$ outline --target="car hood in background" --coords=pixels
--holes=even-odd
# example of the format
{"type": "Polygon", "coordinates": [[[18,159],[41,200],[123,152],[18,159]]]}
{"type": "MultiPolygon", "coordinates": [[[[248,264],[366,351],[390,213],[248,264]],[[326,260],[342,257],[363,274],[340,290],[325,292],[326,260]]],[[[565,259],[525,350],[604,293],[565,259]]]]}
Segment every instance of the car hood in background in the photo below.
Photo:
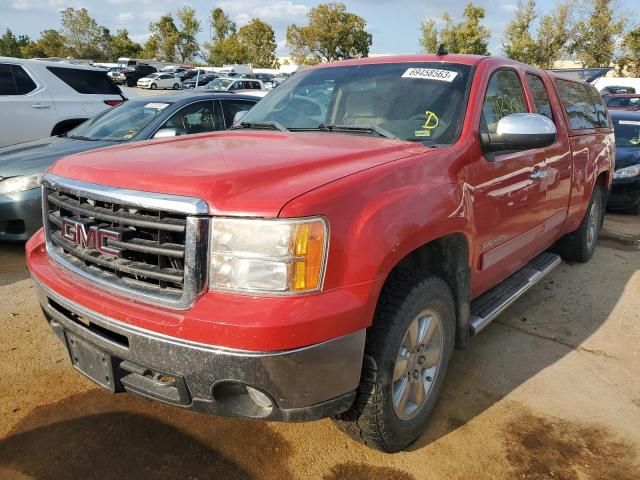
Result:
{"type": "Polygon", "coordinates": [[[72,156],[57,162],[49,171],[62,177],[109,186],[193,197],[203,199],[208,203],[211,213],[262,216],[276,216],[288,201],[311,190],[354,173],[425,151],[421,144],[368,136],[321,133],[300,133],[239,130],[175,138],[165,141],[139,142],[72,156]]]}
{"type": "Polygon", "coordinates": [[[66,137],[51,137],[37,140],[0,148],[0,177],[8,177],[36,173],[44,173],[54,161],[62,157],[76,153],[112,145],[117,142],[105,141],[91,141],[71,139],[66,137]]]}
{"type": "Polygon", "coordinates": [[[616,170],[634,165],[640,164],[640,145],[638,146],[628,147],[624,147],[616,146],[616,157],[615,168],[616,170]]]}

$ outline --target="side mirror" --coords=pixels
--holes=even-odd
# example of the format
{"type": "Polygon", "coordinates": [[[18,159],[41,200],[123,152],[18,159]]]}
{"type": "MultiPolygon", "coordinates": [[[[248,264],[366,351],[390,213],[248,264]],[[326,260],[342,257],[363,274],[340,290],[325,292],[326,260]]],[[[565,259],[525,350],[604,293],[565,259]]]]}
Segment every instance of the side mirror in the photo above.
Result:
{"type": "Polygon", "coordinates": [[[490,152],[523,150],[539,148],[543,148],[551,145],[555,142],[557,130],[554,123],[548,118],[540,114],[528,113],[514,113],[506,116],[500,119],[498,123],[496,133],[480,132],[480,141],[485,151],[490,152]]]}
{"type": "Polygon", "coordinates": [[[239,122],[248,112],[249,111],[237,111],[234,117],[233,124],[235,124],[239,122]]]}
{"type": "Polygon", "coordinates": [[[178,133],[176,128],[162,128],[157,131],[153,137],[155,139],[164,138],[168,138],[178,136],[178,133]]]}

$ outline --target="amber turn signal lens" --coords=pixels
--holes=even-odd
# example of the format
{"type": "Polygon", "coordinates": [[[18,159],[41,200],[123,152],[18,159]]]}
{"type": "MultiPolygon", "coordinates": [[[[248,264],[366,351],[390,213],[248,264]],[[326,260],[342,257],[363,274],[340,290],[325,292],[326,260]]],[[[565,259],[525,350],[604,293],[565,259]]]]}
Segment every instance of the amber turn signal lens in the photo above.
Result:
{"type": "Polygon", "coordinates": [[[320,219],[306,223],[296,224],[294,238],[294,249],[293,254],[296,259],[293,264],[293,270],[292,274],[293,278],[292,286],[294,291],[298,291],[313,290],[317,289],[320,285],[322,275],[326,241],[325,237],[326,233],[325,224],[320,219]]]}

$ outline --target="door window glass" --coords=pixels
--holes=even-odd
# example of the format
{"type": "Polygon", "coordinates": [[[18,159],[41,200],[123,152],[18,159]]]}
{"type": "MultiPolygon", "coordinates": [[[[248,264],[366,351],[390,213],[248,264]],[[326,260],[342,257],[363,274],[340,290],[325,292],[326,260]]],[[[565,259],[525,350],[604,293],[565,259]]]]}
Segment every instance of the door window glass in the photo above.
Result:
{"type": "Polygon", "coordinates": [[[549,98],[547,91],[541,78],[536,75],[531,74],[527,74],[526,77],[528,85],[532,93],[535,106],[538,113],[545,116],[553,121],[553,116],[549,98]]]}
{"type": "Polygon", "coordinates": [[[209,132],[224,129],[223,125],[222,116],[217,106],[213,107],[215,102],[211,101],[199,102],[186,106],[173,115],[170,119],[161,126],[161,128],[175,128],[178,135],[184,135],[209,132]]]}
{"type": "Polygon", "coordinates": [[[222,102],[224,113],[226,128],[229,128],[233,123],[236,114],[241,111],[249,111],[255,103],[249,101],[243,100],[223,100],[222,102]]]}
{"type": "Polygon", "coordinates": [[[489,133],[496,133],[498,123],[500,119],[510,114],[527,112],[526,104],[520,80],[516,72],[512,70],[499,70],[492,75],[490,80],[484,102],[482,113],[483,130],[489,133]]]}

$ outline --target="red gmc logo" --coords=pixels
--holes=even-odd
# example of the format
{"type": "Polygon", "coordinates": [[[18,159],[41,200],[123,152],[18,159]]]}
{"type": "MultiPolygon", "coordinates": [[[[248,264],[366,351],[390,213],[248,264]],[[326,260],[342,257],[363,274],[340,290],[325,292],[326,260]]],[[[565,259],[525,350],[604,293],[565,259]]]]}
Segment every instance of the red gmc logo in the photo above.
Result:
{"type": "Polygon", "coordinates": [[[122,240],[122,232],[117,230],[106,228],[100,228],[99,225],[91,223],[85,223],[68,218],[63,218],[62,223],[61,235],[66,240],[84,248],[97,250],[101,253],[116,256],[120,255],[121,249],[106,244],[108,239],[122,240]]]}

